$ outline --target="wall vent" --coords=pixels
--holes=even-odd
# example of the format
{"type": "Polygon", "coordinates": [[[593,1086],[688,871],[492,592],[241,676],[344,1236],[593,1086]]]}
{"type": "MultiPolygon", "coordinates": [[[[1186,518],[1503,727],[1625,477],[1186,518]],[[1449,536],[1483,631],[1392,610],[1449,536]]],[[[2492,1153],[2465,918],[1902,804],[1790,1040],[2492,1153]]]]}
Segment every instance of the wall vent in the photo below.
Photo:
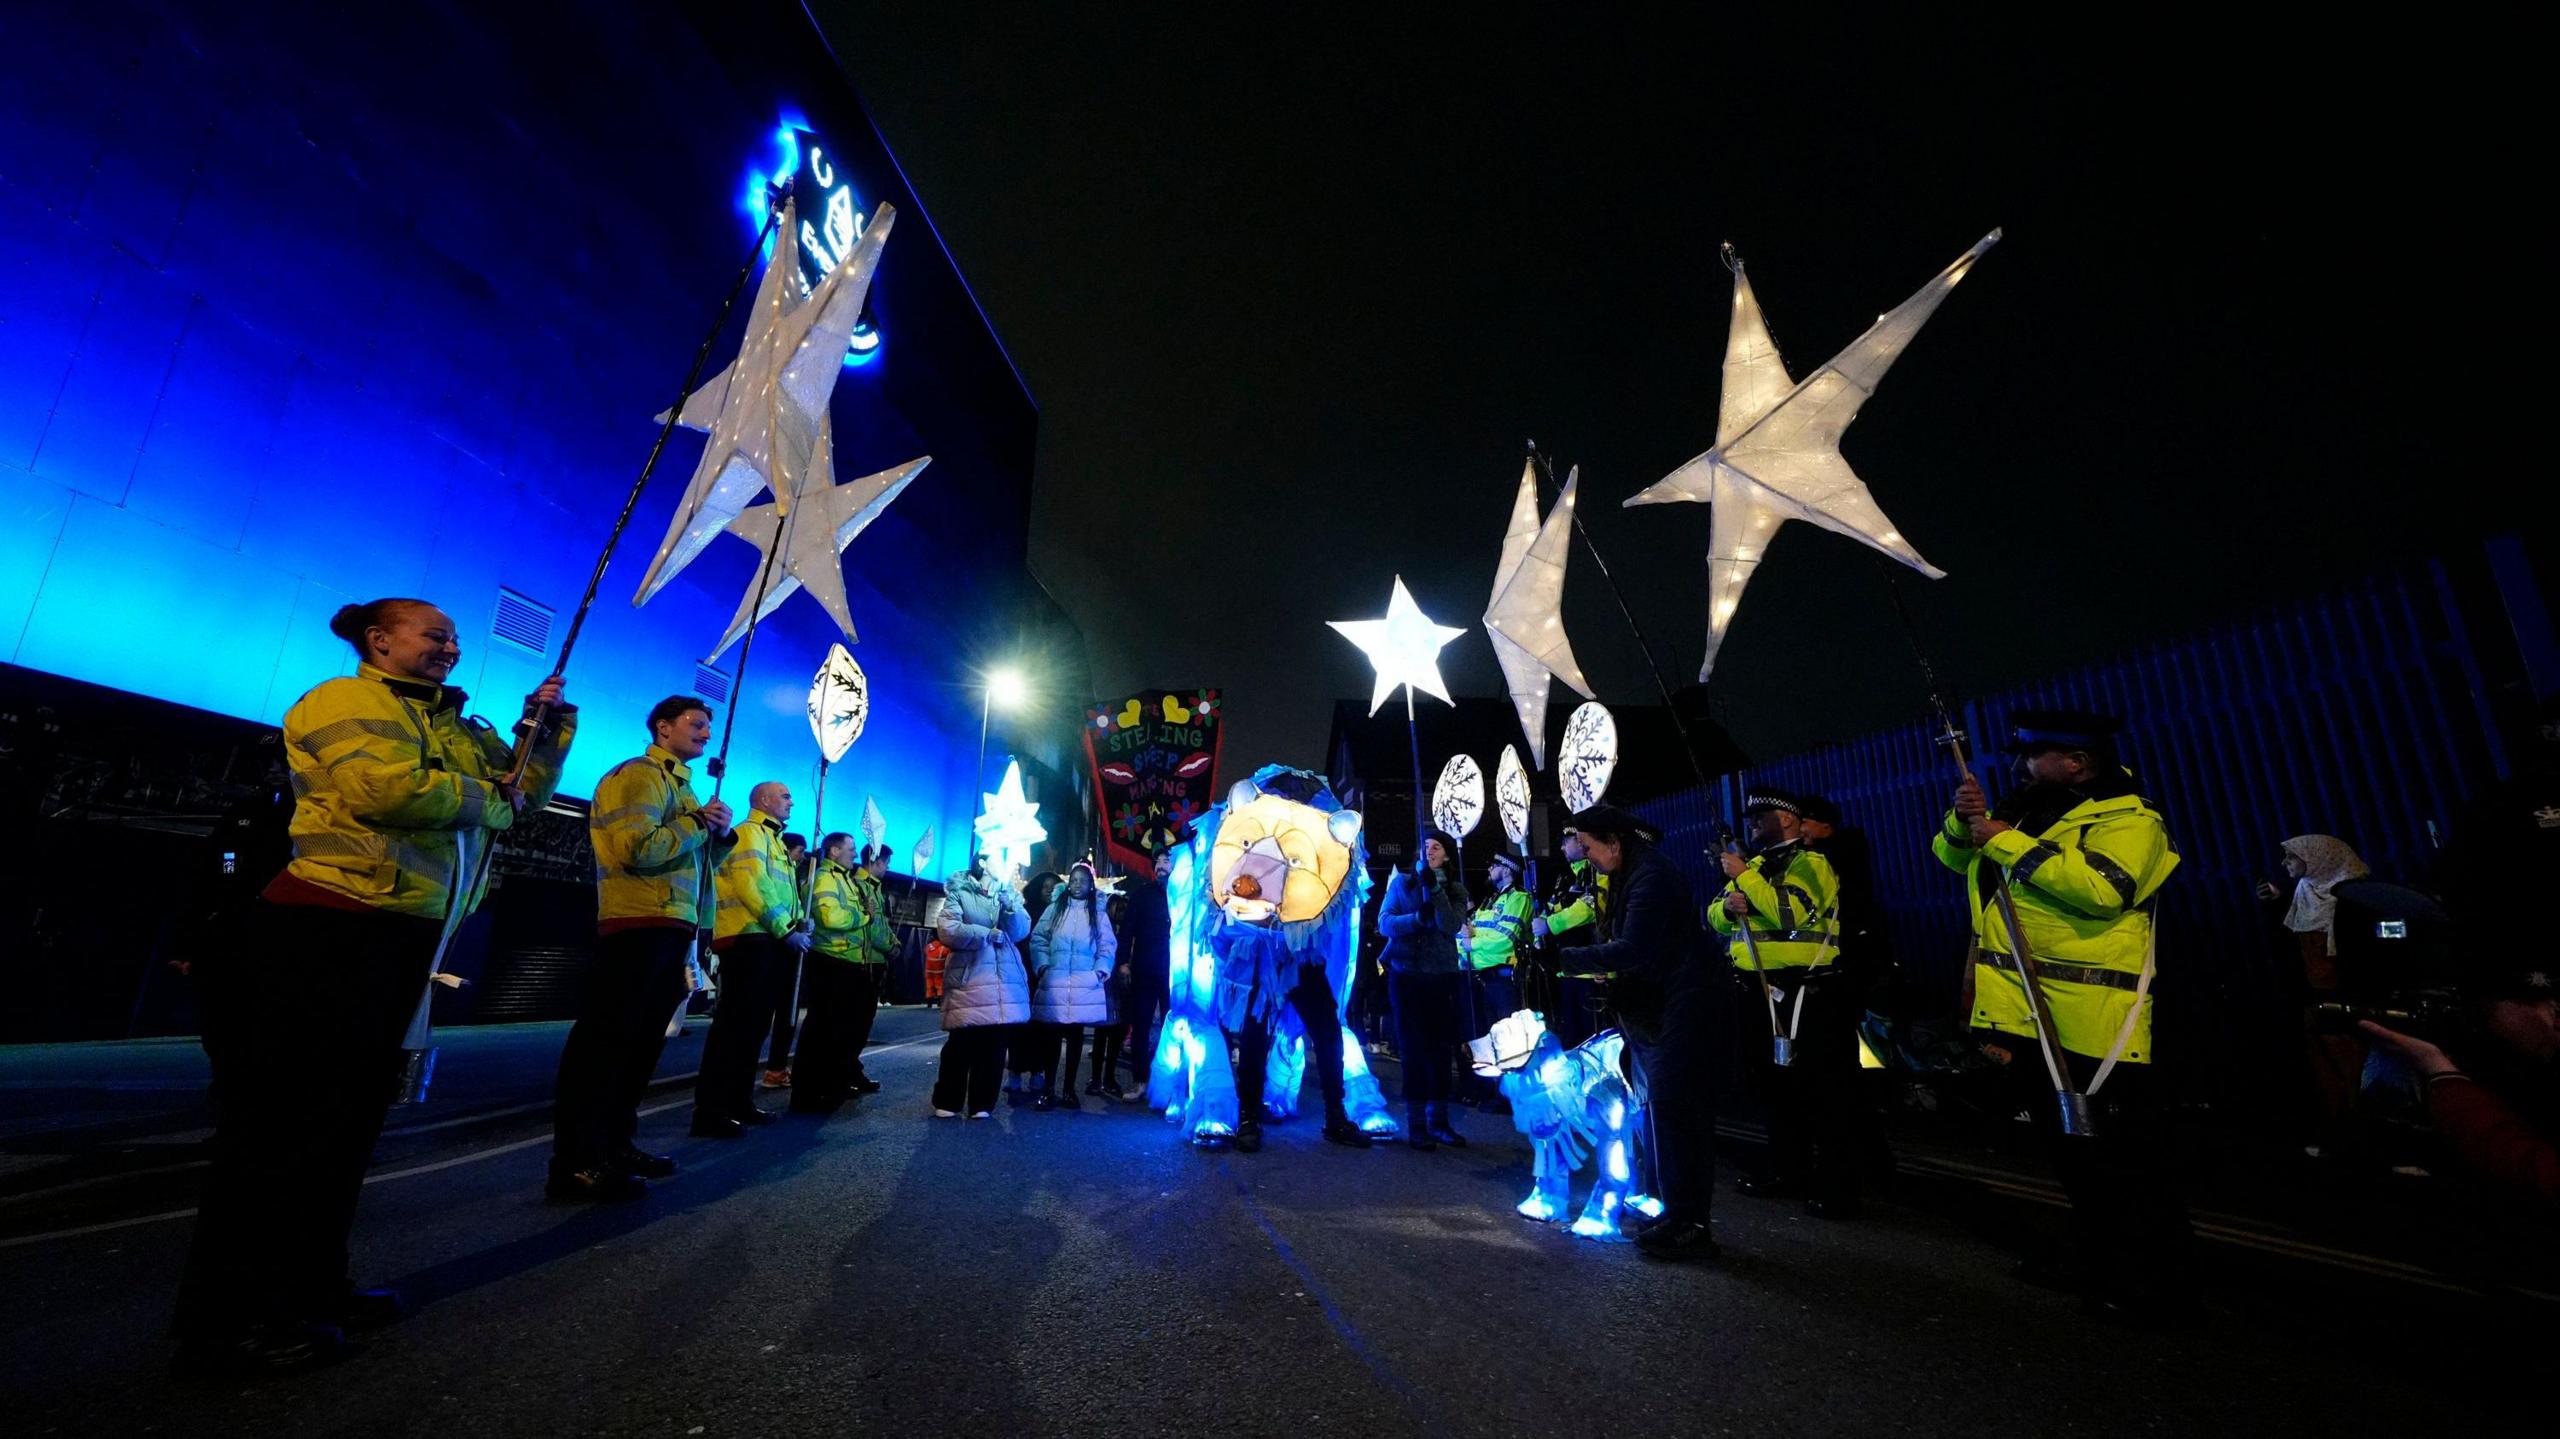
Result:
{"type": "Polygon", "coordinates": [[[547,657],[555,610],[550,607],[504,587],[499,590],[490,632],[493,639],[528,652],[538,657],[547,657]]]}
{"type": "Polygon", "coordinates": [[[694,674],[694,693],[707,700],[720,704],[728,703],[731,695],[732,678],[722,671],[707,664],[697,664],[694,674]]]}

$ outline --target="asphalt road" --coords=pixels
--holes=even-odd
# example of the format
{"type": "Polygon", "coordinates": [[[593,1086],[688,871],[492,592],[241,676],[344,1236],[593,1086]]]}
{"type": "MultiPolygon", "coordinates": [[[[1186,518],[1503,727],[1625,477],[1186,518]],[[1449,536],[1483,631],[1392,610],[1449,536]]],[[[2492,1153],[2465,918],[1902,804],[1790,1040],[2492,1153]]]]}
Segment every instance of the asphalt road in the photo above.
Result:
{"type": "MultiPolygon", "coordinates": [[[[1464,1152],[1338,1151],[1303,1121],[1275,1129],[1263,1154],[1203,1156],[1135,1105],[1046,1114],[1006,1109],[988,1124],[931,1120],[923,1098],[940,1040],[928,1012],[885,1014],[873,1069],[887,1090],[821,1123],[797,1116],[736,1143],[686,1139],[683,1087],[654,1094],[642,1134],[685,1166],[641,1205],[601,1209],[548,1207],[539,1194],[548,1136],[537,1098],[558,1028],[480,1036],[467,1074],[445,1061],[464,1113],[396,1118],[367,1190],[355,1243],[362,1275],[404,1285],[419,1308],[347,1366],[259,1387],[170,1380],[165,1311],[189,1231],[190,1160],[41,1173],[0,1209],[0,1424],[9,1434],[166,1433],[758,1435],[851,1432],[989,1435],[1946,1434],[2003,1426],[2021,1434],[2548,1432],[2501,1398],[2530,1395],[2537,1372],[2486,1368],[2481,1344],[2548,1330],[2552,1309],[2531,1298],[2492,1301],[2392,1268],[2233,1242],[2209,1243],[2212,1323],[2192,1335],[2132,1334],[2087,1322],[2071,1302],[2006,1277],[2017,1247],[2056,1216],[2032,1177],[1970,1179],[1929,1164],[1858,1223],[1821,1223],[1779,1203],[1720,1198],[1721,1266],[1668,1267],[1516,1217],[1528,1160],[1501,1120],[1463,1116],[1479,1144],[1464,1152]]],[[[126,1097],[81,1124],[148,1128],[185,1110],[169,1086],[88,1074],[126,1097]]],[[[18,1080],[1,1115],[24,1141],[42,1084],[18,1080]]],[[[183,1077],[183,1049],[118,1064],[183,1077]]],[[[698,1025],[662,1072],[690,1069],[698,1025]]],[[[75,1055],[49,1083],[83,1078],[75,1055]]]]}

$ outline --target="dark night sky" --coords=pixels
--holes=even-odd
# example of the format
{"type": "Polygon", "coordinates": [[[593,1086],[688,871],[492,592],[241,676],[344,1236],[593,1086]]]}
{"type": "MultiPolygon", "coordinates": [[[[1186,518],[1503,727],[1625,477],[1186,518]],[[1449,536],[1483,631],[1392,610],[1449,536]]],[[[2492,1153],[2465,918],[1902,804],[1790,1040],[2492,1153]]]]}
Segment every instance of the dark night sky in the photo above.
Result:
{"type": "MultiPolygon", "coordinates": [[[[2214,34],[2016,28],[1958,9],[1782,32],[1710,18],[1666,26],[1554,9],[858,5],[820,3],[832,42],[1044,409],[1033,563],[1084,626],[1100,686],[1212,682],[1229,688],[1238,760],[1318,762],[1331,700],[1368,691],[1366,661],[1323,622],[1378,614],[1398,571],[1437,620],[1477,624],[1527,437],[1584,470],[1584,514],[1675,684],[1694,675],[1704,629],[1704,507],[1617,509],[1616,503],[1711,444],[1729,284],[1715,247],[1738,245],[1790,368],[1801,377],[1995,225],[2008,232],[1885,380],[1844,446],[1890,516],[1952,578],[1902,586],[1947,678],[1967,692],[2066,666],[2409,554],[2456,548],[2496,524],[2487,499],[2413,502],[2466,485],[2428,403],[2465,380],[2430,287],[2474,282],[2444,251],[2481,261],[2466,190],[2435,154],[2465,130],[2431,90],[2432,58],[2410,32],[2302,46],[2214,34]]],[[[1790,524],[1755,579],[1718,664],[1717,714],[1764,756],[1909,717],[1922,695],[1875,556],[1844,538],[1790,524]]],[[[1650,701],[1638,652],[1586,555],[1576,552],[1565,618],[1602,699],[1650,701]]],[[[1481,627],[1442,655],[1454,693],[1502,692],[1481,627]]]]}

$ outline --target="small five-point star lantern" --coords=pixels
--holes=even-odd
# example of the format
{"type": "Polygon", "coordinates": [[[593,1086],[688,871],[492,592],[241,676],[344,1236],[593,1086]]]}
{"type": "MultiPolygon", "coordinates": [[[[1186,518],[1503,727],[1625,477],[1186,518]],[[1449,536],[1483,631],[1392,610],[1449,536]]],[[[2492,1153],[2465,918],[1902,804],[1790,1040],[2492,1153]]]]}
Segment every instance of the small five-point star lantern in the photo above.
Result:
{"type": "Polygon", "coordinates": [[[1466,631],[1434,623],[1422,612],[1399,577],[1395,579],[1388,611],[1384,619],[1330,622],[1330,626],[1364,651],[1375,669],[1372,714],[1401,686],[1417,688],[1447,703],[1451,700],[1441,680],[1436,661],[1439,650],[1466,631]]]}

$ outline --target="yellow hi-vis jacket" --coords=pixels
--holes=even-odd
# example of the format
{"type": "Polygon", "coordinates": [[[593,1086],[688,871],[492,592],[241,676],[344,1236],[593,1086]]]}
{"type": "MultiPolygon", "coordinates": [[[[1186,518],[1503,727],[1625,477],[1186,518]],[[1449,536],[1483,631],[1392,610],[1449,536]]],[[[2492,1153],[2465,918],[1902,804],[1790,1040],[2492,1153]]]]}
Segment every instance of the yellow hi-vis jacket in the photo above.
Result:
{"type": "Polygon", "coordinates": [[[1752,968],[1751,946],[1739,933],[1741,925],[1723,909],[1723,896],[1739,892],[1751,902],[1746,923],[1756,940],[1760,965],[1767,969],[1826,967],[1838,957],[1837,922],[1839,880],[1829,858],[1801,844],[1792,843],[1753,857],[1741,874],[1731,879],[1709,907],[1708,920],[1716,932],[1729,937],[1729,953],[1734,967],[1747,972],[1752,968]]]}
{"type": "Polygon", "coordinates": [[[811,888],[812,949],[833,958],[856,964],[884,964],[891,958],[895,946],[893,929],[887,917],[885,895],[878,880],[866,872],[822,860],[811,888]]]}
{"type": "Polygon", "coordinates": [[[597,864],[600,924],[610,925],[617,921],[674,921],[701,927],[713,920],[714,896],[708,872],[734,840],[712,835],[698,813],[701,806],[689,786],[690,768],[663,747],[652,743],[643,755],[617,765],[597,784],[589,817],[590,836],[597,864]]]}
{"type": "Polygon", "coordinates": [[[716,879],[717,903],[714,925],[714,943],[748,934],[780,937],[789,933],[800,917],[799,895],[788,856],[782,844],[780,822],[762,812],[752,812],[735,827],[736,843],[719,862],[716,879]]]}
{"type": "MultiPolygon", "coordinates": [[[[495,781],[514,765],[514,753],[488,723],[462,716],[463,690],[394,677],[366,662],[354,676],[327,680],[301,697],[285,715],[283,733],[296,805],[290,828],[294,854],[286,872],[296,879],[388,912],[450,921],[472,912],[485,892],[493,836],[516,818],[495,781]]],[[[523,784],[530,805],[547,803],[558,783],[575,724],[574,710],[556,710],[536,744],[523,784]]]]}
{"type": "Polygon", "coordinates": [[[1975,950],[1973,1026],[2031,1038],[2037,1033],[2004,918],[1979,869],[1985,858],[2006,868],[2027,947],[2043,973],[2043,988],[2062,1047],[2076,1054],[2143,1064],[2151,1059],[2151,1007],[2146,980],[2153,940],[2152,899],[2179,862],[2162,818],[2134,793],[2077,804],[2040,836],[2007,829],[1976,850],[1965,825],[1949,810],[1931,847],[1942,864],[1965,875],[1975,950]]]}
{"type": "Polygon", "coordinates": [[[1493,897],[1472,915],[1473,937],[1467,956],[1472,969],[1482,970],[1515,964],[1518,952],[1531,941],[1528,924],[1535,902],[1525,889],[1516,886],[1493,897]]]}
{"type": "Polygon", "coordinates": [[[1561,935],[1592,924],[1598,913],[1601,893],[1609,887],[1609,875],[1595,871],[1589,859],[1572,862],[1566,888],[1545,915],[1550,936],[1561,935]]]}

